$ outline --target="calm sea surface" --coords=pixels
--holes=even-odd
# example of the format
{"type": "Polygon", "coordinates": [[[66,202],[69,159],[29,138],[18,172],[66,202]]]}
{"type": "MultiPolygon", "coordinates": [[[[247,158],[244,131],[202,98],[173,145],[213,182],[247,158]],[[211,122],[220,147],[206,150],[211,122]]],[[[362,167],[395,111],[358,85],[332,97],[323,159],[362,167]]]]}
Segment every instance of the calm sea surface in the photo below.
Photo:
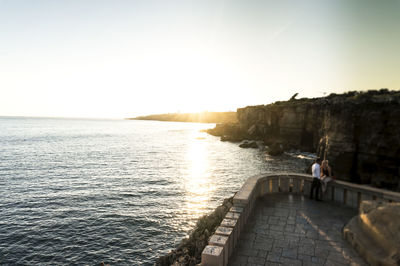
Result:
{"type": "Polygon", "coordinates": [[[112,265],[152,265],[157,257],[173,249],[194,226],[198,217],[211,211],[240,188],[245,179],[255,174],[266,172],[304,169],[304,163],[289,157],[270,158],[259,150],[238,148],[237,144],[222,142],[217,138],[198,131],[215,125],[205,124],[143,121],[111,120],[48,119],[40,118],[10,118],[2,117],[0,121],[0,265],[31,264],[51,265],[58,264],[79,265],[83,264],[94,265],[103,261],[112,265]]]}

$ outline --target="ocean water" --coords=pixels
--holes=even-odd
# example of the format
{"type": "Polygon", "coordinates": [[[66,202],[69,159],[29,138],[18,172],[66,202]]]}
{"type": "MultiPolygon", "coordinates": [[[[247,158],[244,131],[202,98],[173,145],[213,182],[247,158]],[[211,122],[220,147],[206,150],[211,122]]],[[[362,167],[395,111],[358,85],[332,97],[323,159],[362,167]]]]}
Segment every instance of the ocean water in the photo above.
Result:
{"type": "Polygon", "coordinates": [[[288,156],[270,158],[262,151],[255,149],[240,149],[237,144],[221,141],[216,137],[200,132],[201,129],[212,128],[214,124],[181,123],[146,121],[0,117],[0,265],[61,265],[94,265],[103,261],[112,265],[152,265],[157,257],[173,249],[191,230],[199,217],[211,211],[226,198],[232,196],[249,176],[266,172],[303,170],[304,163],[288,156]]]}

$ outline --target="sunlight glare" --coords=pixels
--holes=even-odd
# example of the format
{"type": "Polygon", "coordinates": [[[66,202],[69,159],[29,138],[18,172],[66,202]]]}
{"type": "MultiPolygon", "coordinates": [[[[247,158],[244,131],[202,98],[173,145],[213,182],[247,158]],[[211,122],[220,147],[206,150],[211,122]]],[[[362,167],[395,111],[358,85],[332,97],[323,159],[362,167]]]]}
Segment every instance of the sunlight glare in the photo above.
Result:
{"type": "Polygon", "coordinates": [[[187,193],[186,200],[187,210],[191,210],[190,214],[194,219],[203,214],[206,208],[210,193],[215,189],[211,181],[210,183],[209,163],[207,156],[207,142],[204,141],[204,133],[198,132],[194,132],[190,137],[190,145],[187,152],[187,160],[190,161],[190,167],[188,170],[188,174],[185,181],[185,188],[187,193]]]}

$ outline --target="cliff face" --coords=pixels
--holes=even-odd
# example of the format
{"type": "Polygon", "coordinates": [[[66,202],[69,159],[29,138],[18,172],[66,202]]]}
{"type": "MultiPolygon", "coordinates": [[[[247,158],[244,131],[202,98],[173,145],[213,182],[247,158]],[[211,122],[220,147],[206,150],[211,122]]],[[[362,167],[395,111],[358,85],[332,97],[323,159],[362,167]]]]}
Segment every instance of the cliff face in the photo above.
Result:
{"type": "Polygon", "coordinates": [[[400,190],[400,92],[390,92],[385,90],[360,93],[355,92],[339,95],[332,95],[321,98],[293,100],[285,102],[278,102],[269,105],[245,107],[237,110],[239,124],[237,126],[242,133],[243,138],[264,140],[267,145],[278,142],[282,144],[287,149],[295,148],[305,151],[317,152],[320,157],[328,159],[337,177],[344,180],[400,190]]]}

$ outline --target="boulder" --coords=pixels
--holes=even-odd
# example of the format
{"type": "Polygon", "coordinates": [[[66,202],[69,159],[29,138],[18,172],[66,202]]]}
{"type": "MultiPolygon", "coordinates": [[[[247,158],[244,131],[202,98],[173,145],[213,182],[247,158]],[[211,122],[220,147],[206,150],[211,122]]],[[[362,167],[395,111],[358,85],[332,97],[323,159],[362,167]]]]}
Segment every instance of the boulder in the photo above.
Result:
{"type": "Polygon", "coordinates": [[[239,147],[244,148],[258,148],[258,145],[256,141],[250,141],[246,140],[242,142],[239,146],[239,147]]]}
{"type": "Polygon", "coordinates": [[[273,156],[277,156],[283,154],[284,151],[283,146],[283,145],[278,143],[274,143],[268,147],[267,152],[269,155],[273,156]]]}
{"type": "Polygon", "coordinates": [[[223,135],[220,140],[223,141],[236,142],[240,142],[244,139],[243,138],[239,136],[229,135],[223,135]]]}
{"type": "Polygon", "coordinates": [[[370,265],[400,265],[400,203],[393,203],[370,201],[363,201],[360,206],[359,215],[352,218],[349,222],[343,229],[343,236],[370,265]]]}

